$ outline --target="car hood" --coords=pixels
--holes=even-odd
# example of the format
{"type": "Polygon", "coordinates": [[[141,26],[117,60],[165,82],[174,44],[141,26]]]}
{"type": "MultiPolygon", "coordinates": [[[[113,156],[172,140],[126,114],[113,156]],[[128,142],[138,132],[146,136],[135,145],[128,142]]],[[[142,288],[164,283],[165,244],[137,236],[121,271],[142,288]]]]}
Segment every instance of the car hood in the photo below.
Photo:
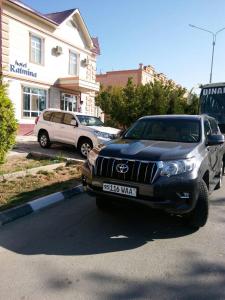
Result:
{"type": "Polygon", "coordinates": [[[199,150],[200,145],[197,143],[184,143],[161,141],[149,141],[143,140],[139,141],[126,139],[121,139],[111,142],[104,148],[100,151],[99,155],[118,158],[145,160],[149,161],[172,160],[190,158],[196,155],[199,150]]]}
{"type": "Polygon", "coordinates": [[[91,129],[106,133],[113,134],[117,134],[121,131],[119,129],[110,127],[100,126],[88,126],[88,128],[92,128],[91,129]]]}

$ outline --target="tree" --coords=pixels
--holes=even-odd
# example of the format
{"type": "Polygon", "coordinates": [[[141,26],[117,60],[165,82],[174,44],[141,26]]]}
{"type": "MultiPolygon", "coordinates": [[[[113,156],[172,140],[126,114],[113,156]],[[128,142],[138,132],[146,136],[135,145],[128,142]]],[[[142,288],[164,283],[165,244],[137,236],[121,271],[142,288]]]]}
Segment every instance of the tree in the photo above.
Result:
{"type": "Polygon", "coordinates": [[[188,114],[199,114],[199,96],[198,96],[195,94],[190,94],[189,97],[189,104],[187,104],[185,112],[188,114]]]}
{"type": "Polygon", "coordinates": [[[104,113],[110,116],[109,120],[107,122],[111,125],[127,128],[137,119],[145,115],[170,114],[180,114],[187,113],[190,111],[195,111],[195,105],[189,106],[187,104],[187,91],[186,89],[176,85],[171,81],[164,81],[157,79],[152,82],[145,85],[134,85],[131,78],[129,78],[126,87],[107,87],[105,90],[102,85],[98,95],[96,98],[96,104],[100,106],[104,113]]]}
{"type": "Polygon", "coordinates": [[[13,105],[7,94],[7,85],[3,83],[2,78],[1,76],[0,81],[0,163],[3,163],[5,159],[7,153],[12,147],[15,143],[15,139],[18,125],[17,126],[17,122],[15,118],[14,109],[13,105]]]}

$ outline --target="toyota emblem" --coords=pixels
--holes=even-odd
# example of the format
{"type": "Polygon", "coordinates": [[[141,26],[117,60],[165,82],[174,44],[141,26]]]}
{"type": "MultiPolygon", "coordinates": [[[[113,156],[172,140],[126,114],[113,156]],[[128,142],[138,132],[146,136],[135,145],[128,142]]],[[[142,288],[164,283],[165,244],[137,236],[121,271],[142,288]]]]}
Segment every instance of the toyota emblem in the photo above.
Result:
{"type": "Polygon", "coordinates": [[[127,173],[129,170],[129,168],[127,164],[117,164],[116,169],[117,172],[123,174],[127,173]]]}

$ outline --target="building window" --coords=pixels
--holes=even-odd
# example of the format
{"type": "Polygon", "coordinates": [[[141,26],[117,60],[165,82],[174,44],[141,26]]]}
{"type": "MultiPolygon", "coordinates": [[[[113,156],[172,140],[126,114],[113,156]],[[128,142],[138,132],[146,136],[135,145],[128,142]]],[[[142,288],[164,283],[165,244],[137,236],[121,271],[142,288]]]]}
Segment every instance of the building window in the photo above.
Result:
{"type": "Polygon", "coordinates": [[[72,75],[78,75],[78,54],[74,52],[70,51],[69,58],[69,74],[72,75]]]}
{"type": "Polygon", "coordinates": [[[30,62],[37,64],[43,64],[44,50],[44,39],[32,34],[30,34],[30,62]]]}
{"type": "Polygon", "coordinates": [[[69,111],[73,111],[73,112],[77,111],[77,96],[69,94],[62,93],[61,96],[61,104],[60,106],[61,110],[69,111]]]}
{"type": "Polygon", "coordinates": [[[46,107],[47,100],[47,96],[46,90],[34,88],[27,87],[23,87],[23,117],[28,117],[32,118],[33,117],[37,117],[46,107]]]}

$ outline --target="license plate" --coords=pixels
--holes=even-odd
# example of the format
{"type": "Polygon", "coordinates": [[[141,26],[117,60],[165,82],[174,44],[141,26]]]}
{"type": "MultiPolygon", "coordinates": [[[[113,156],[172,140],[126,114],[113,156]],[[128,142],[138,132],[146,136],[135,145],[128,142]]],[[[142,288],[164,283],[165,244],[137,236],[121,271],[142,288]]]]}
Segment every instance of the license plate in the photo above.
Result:
{"type": "Polygon", "coordinates": [[[137,188],[126,186],[117,185],[115,184],[103,183],[103,191],[113,193],[124,195],[130,196],[133,197],[137,197],[137,188]]]}

